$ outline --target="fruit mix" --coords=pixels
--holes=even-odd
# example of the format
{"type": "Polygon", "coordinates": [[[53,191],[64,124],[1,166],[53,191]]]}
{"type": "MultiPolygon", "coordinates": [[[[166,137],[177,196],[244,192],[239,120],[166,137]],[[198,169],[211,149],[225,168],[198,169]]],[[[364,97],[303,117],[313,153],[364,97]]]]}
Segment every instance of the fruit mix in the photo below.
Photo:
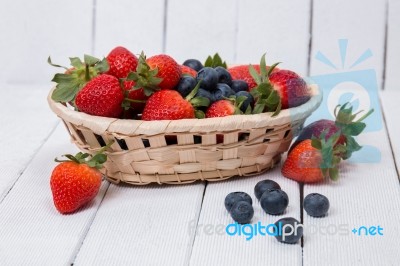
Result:
{"type": "MultiPolygon", "coordinates": [[[[265,112],[271,112],[276,115],[283,109],[299,106],[309,100],[311,95],[306,82],[297,74],[289,70],[278,69],[276,64],[267,67],[264,54],[259,65],[240,65],[228,68],[226,64],[218,54],[208,57],[203,65],[198,59],[188,59],[181,65],[175,61],[172,57],[165,54],[155,55],[148,58],[143,52],[137,56],[124,47],[119,46],[115,48],[102,60],[85,54],[83,61],[76,57],[70,58],[71,68],[63,67],[65,71],[55,75],[52,81],[58,83],[52,95],[54,101],[71,104],[78,111],[97,116],[116,118],[151,120],[169,120],[220,117],[236,114],[255,114],[265,112]]],[[[63,66],[53,64],[49,58],[48,63],[59,68],[63,66]]]]}

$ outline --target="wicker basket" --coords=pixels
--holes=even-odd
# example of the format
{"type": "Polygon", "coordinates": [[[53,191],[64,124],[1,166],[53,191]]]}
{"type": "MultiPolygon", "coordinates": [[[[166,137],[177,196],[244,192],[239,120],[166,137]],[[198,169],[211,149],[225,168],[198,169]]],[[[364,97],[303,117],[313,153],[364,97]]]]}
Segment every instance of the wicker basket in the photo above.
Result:
{"type": "Polygon", "coordinates": [[[102,170],[108,180],[115,183],[122,182],[137,185],[145,185],[151,183],[183,184],[200,180],[218,181],[227,179],[233,176],[244,176],[256,174],[268,170],[278,163],[283,152],[287,151],[295,133],[302,125],[307,117],[318,107],[322,100],[322,96],[317,87],[311,84],[310,88],[313,95],[309,101],[299,107],[283,110],[277,117],[271,117],[271,113],[265,113],[253,115],[236,115],[219,118],[171,120],[154,121],[126,120],[93,116],[73,110],[60,103],[54,102],[51,98],[51,91],[48,97],[48,101],[51,108],[63,121],[73,141],[79,149],[85,152],[93,153],[112,140],[118,140],[107,150],[108,159],[102,170]]]}

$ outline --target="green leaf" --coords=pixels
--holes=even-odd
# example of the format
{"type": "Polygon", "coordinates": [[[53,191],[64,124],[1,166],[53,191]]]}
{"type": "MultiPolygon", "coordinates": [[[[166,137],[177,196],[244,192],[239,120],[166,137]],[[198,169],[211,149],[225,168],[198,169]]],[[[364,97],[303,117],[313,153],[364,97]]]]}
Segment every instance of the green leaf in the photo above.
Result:
{"type": "Polygon", "coordinates": [[[280,64],[282,62],[276,62],[278,63],[273,63],[275,64],[271,65],[268,71],[267,76],[269,77],[272,72],[276,67],[276,66],[280,64]]]}
{"type": "Polygon", "coordinates": [[[260,76],[260,75],[256,70],[253,65],[250,64],[249,67],[249,72],[252,77],[256,82],[259,86],[262,82],[260,76]]]}
{"type": "Polygon", "coordinates": [[[100,164],[102,164],[107,161],[107,156],[105,154],[101,153],[99,154],[95,154],[90,161],[94,161],[100,164]]]}
{"type": "Polygon", "coordinates": [[[366,124],[362,122],[357,122],[349,124],[342,129],[344,134],[346,135],[357,136],[366,128],[366,124]]]}
{"type": "Polygon", "coordinates": [[[277,91],[276,90],[272,90],[272,91],[269,95],[266,101],[267,103],[267,105],[268,107],[272,106],[270,107],[275,107],[278,103],[280,99],[280,98],[277,91]]]}
{"type": "Polygon", "coordinates": [[[199,119],[201,119],[205,118],[205,115],[203,111],[199,110],[195,110],[195,117],[199,119]]]}
{"type": "Polygon", "coordinates": [[[260,65],[260,73],[263,80],[267,75],[266,62],[265,58],[266,54],[264,53],[261,58],[260,65]]]}
{"type": "Polygon", "coordinates": [[[68,70],[68,68],[60,65],[54,64],[52,62],[50,57],[49,55],[47,62],[52,66],[62,68],[66,70],[68,70]]]}
{"type": "Polygon", "coordinates": [[[250,105],[248,105],[248,107],[246,109],[244,114],[247,115],[253,114],[252,113],[252,109],[250,105]]]}
{"type": "Polygon", "coordinates": [[[109,64],[106,58],[102,58],[104,59],[102,60],[95,65],[95,69],[100,73],[104,73],[108,71],[109,69],[109,64]]]}
{"type": "Polygon", "coordinates": [[[191,98],[190,103],[195,107],[208,107],[210,104],[210,100],[208,98],[204,97],[196,97],[192,99],[191,98]]]}
{"type": "Polygon", "coordinates": [[[69,60],[70,58],[70,62],[72,66],[76,68],[80,68],[83,67],[83,63],[80,58],[76,57],[70,57],[69,60]]]}
{"type": "Polygon", "coordinates": [[[77,84],[59,84],[53,92],[51,97],[54,101],[58,102],[62,102],[66,103],[73,100],[78,92],[80,88],[79,87],[77,84]]]}
{"type": "Polygon", "coordinates": [[[339,170],[336,168],[330,168],[329,171],[329,176],[331,180],[336,181],[339,179],[339,170]]]}
{"type": "Polygon", "coordinates": [[[208,56],[204,64],[205,67],[212,67],[213,63],[213,58],[210,56],[208,56]]]}
{"type": "Polygon", "coordinates": [[[270,95],[272,89],[271,84],[267,83],[260,83],[256,88],[256,89],[258,92],[260,94],[267,97],[270,95]]]}
{"type": "Polygon", "coordinates": [[[84,57],[84,63],[87,65],[92,66],[99,62],[101,60],[99,59],[89,55],[85,54],[84,57]]]}
{"type": "Polygon", "coordinates": [[[193,99],[197,93],[202,81],[200,80],[193,89],[185,98],[187,101],[191,101],[191,99],[193,99]]]}
{"type": "Polygon", "coordinates": [[[253,114],[259,114],[263,112],[265,108],[265,104],[256,103],[253,110],[253,114]]]}
{"type": "Polygon", "coordinates": [[[279,100],[278,106],[277,106],[275,111],[272,115],[272,117],[279,115],[280,112],[282,107],[281,101],[279,100]]]}
{"type": "Polygon", "coordinates": [[[317,149],[320,150],[322,149],[322,145],[320,140],[316,138],[312,138],[311,141],[312,148],[313,147],[317,149]]]}

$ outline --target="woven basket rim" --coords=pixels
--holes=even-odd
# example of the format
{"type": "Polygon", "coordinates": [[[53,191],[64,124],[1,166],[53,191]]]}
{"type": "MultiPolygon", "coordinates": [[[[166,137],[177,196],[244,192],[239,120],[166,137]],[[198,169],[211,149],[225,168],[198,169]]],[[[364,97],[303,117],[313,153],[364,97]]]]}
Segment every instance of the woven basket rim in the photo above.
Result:
{"type": "Polygon", "coordinates": [[[47,98],[50,108],[56,115],[65,120],[78,126],[82,126],[90,129],[96,134],[102,134],[106,132],[125,135],[144,135],[148,136],[160,134],[185,132],[210,133],[208,132],[228,131],[241,130],[251,128],[260,128],[266,126],[275,126],[305,118],[318,108],[322,100],[322,92],[315,83],[308,86],[312,96],[309,101],[297,107],[282,110],[279,115],[272,117],[272,112],[249,115],[235,115],[224,117],[197,119],[166,120],[150,121],[122,119],[111,118],[95,116],[73,110],[62,104],[52,100],[51,96],[55,87],[51,90],[47,98]]]}

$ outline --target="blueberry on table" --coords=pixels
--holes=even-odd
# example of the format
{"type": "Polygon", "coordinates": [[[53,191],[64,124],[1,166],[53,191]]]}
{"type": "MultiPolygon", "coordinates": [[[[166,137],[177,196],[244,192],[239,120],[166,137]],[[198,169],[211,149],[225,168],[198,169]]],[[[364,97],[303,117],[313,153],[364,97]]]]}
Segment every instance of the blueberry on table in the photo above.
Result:
{"type": "Polygon", "coordinates": [[[238,201],[232,206],[230,214],[234,221],[235,221],[240,224],[248,224],[251,220],[254,214],[254,210],[252,206],[249,202],[245,201],[238,201]]]}
{"type": "Polygon", "coordinates": [[[233,90],[226,84],[222,83],[218,83],[215,88],[214,93],[213,91],[215,101],[222,100],[231,96],[235,94],[233,90]]]}
{"type": "Polygon", "coordinates": [[[183,64],[184,65],[193,69],[198,72],[199,71],[204,67],[202,63],[199,60],[195,59],[188,59],[184,61],[183,64]]]}
{"type": "Polygon", "coordinates": [[[285,192],[280,189],[269,189],[263,193],[260,199],[260,203],[262,208],[266,213],[274,215],[282,214],[287,207],[289,202],[288,196],[285,192]]]}
{"type": "Polygon", "coordinates": [[[199,88],[198,92],[196,93],[195,97],[204,97],[209,99],[210,100],[210,104],[215,101],[213,94],[209,91],[202,88],[199,88]]]}
{"type": "Polygon", "coordinates": [[[257,199],[260,200],[261,197],[264,192],[270,189],[281,189],[280,185],[276,182],[272,180],[266,179],[267,180],[262,180],[257,183],[254,189],[254,192],[257,199]]]}
{"type": "Polygon", "coordinates": [[[218,81],[219,83],[223,83],[228,85],[231,86],[232,82],[232,78],[229,72],[223,67],[219,66],[215,68],[215,69],[218,74],[218,81]]]}
{"type": "Polygon", "coordinates": [[[233,91],[234,90],[235,92],[244,91],[248,91],[249,88],[248,83],[243,80],[232,80],[232,84],[230,85],[233,91]]]}
{"type": "Polygon", "coordinates": [[[232,207],[236,202],[243,201],[248,202],[251,206],[252,204],[252,200],[250,196],[247,193],[243,192],[230,192],[226,197],[224,203],[226,208],[229,213],[232,207]]]}
{"type": "Polygon", "coordinates": [[[327,197],[318,193],[312,193],[308,195],[305,198],[303,203],[305,211],[311,216],[316,217],[321,217],[325,215],[328,212],[330,205],[329,201],[327,197]]]}
{"type": "Polygon", "coordinates": [[[218,74],[214,68],[209,67],[205,67],[198,71],[196,79],[198,83],[201,79],[201,87],[205,89],[210,91],[214,89],[216,86],[218,82],[218,74]]]}
{"type": "Polygon", "coordinates": [[[286,217],[279,220],[275,223],[274,233],[276,234],[275,237],[279,242],[290,244],[294,244],[298,242],[303,235],[303,228],[301,225],[297,226],[301,223],[294,218],[290,217],[286,217]],[[278,229],[278,232],[275,232],[276,228],[280,228],[282,229],[281,233],[279,233],[280,230],[278,229]]]}
{"type": "Polygon", "coordinates": [[[240,109],[242,112],[246,112],[246,108],[247,110],[248,106],[252,106],[254,103],[254,98],[251,94],[250,92],[244,91],[240,91],[235,94],[237,98],[238,97],[243,96],[247,97],[247,99],[243,101],[241,105],[240,104],[240,109]]]}
{"type": "Polygon", "coordinates": [[[190,76],[182,76],[178,84],[175,88],[182,96],[182,97],[186,97],[194,88],[196,85],[196,79],[190,76]]]}

